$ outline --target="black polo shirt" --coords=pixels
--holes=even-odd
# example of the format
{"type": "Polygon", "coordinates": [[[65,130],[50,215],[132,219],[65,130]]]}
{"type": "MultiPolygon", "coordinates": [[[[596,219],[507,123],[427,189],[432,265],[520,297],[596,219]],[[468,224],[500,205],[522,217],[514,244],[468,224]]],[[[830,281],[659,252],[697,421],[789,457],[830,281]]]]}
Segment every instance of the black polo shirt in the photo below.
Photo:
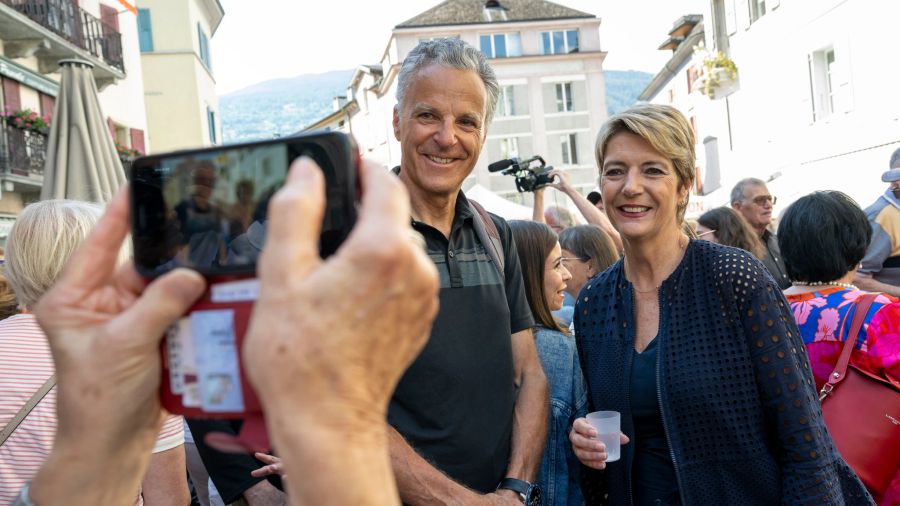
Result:
{"type": "Polygon", "coordinates": [[[428,343],[401,379],[389,406],[388,420],[418,453],[457,482],[480,492],[492,492],[506,473],[510,452],[513,413],[515,402],[511,334],[533,327],[533,319],[526,299],[519,261],[510,229],[502,218],[492,216],[500,234],[504,249],[505,275],[503,280],[476,234],[472,220],[477,219],[464,194],[460,191],[449,239],[433,227],[413,220],[413,227],[425,237],[428,252],[440,275],[440,306],[428,343]]]}

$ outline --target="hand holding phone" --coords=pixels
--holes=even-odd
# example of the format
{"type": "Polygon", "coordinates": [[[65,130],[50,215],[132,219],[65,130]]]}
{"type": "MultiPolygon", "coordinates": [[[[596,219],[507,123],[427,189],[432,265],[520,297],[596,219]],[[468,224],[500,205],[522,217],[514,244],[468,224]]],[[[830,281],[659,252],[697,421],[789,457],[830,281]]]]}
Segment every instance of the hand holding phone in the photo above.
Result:
{"type": "MultiPolygon", "coordinates": [[[[168,329],[162,350],[164,371],[161,398],[168,411],[196,418],[210,417],[235,418],[260,412],[260,406],[241,366],[240,349],[259,289],[255,266],[266,241],[271,199],[284,184],[291,162],[303,156],[315,161],[325,179],[325,206],[314,218],[322,223],[318,241],[319,255],[327,256],[334,252],[350,232],[356,220],[358,152],[349,137],[336,132],[321,132],[267,141],[162,154],[136,159],[132,167],[132,220],[135,266],[144,277],[153,278],[179,267],[188,267],[206,276],[209,288],[186,315],[168,329]]],[[[295,215],[290,221],[301,225],[309,218],[295,215]]]]}

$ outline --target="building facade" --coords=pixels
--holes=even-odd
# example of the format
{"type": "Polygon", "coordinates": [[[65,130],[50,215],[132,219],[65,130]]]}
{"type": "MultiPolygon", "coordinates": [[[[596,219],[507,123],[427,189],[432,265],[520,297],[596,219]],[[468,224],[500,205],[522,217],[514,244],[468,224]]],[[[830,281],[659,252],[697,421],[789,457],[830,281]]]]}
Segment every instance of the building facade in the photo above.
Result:
{"type": "Polygon", "coordinates": [[[92,72],[98,88],[101,108],[107,119],[111,134],[123,149],[146,150],[147,121],[143,103],[143,90],[135,7],[126,0],[59,0],[40,2],[29,0],[0,0],[0,114],[3,118],[0,122],[0,243],[4,242],[15,216],[27,204],[39,198],[47,143],[47,123],[52,123],[55,101],[59,88],[59,60],[76,58],[90,62],[93,66],[92,72]],[[42,120],[24,128],[15,121],[15,116],[26,117],[33,113],[42,120]]]}
{"type": "MultiPolygon", "coordinates": [[[[775,212],[780,213],[788,204],[811,191],[829,189],[844,191],[865,207],[884,191],[886,184],[880,181],[880,174],[886,169],[891,152],[900,146],[900,67],[892,61],[900,51],[900,43],[889,36],[900,13],[900,3],[866,0],[713,0],[703,15],[706,53],[694,58],[691,93],[686,97],[677,94],[672,103],[694,118],[701,145],[698,152],[705,196],[697,198],[707,207],[728,203],[730,189],[737,180],[750,176],[765,180],[778,199],[775,212]],[[737,70],[735,79],[723,69],[729,60],[737,70]]],[[[649,100],[666,103],[671,99],[663,89],[649,100]]]]}
{"type": "Polygon", "coordinates": [[[600,20],[593,15],[541,0],[506,0],[502,2],[475,0],[448,0],[395,27],[378,64],[359,66],[350,82],[346,96],[336,104],[336,112],[310,128],[332,127],[353,134],[366,156],[390,168],[400,163],[400,147],[393,134],[391,121],[396,99],[396,77],[403,59],[422,40],[445,37],[457,37],[482,50],[498,76],[501,94],[482,154],[473,172],[464,184],[465,190],[477,183],[511,200],[531,205],[531,194],[518,194],[512,177],[488,172],[487,167],[492,162],[513,157],[525,158],[540,154],[550,166],[566,168],[573,176],[573,183],[585,193],[597,184],[593,148],[594,139],[607,114],[602,66],[606,53],[601,50],[599,35],[600,20]]]}
{"type": "Polygon", "coordinates": [[[221,127],[210,43],[224,15],[224,11],[218,0],[139,0],[137,20],[144,90],[144,97],[150,139],[156,152],[218,144],[221,140],[221,127]]]}

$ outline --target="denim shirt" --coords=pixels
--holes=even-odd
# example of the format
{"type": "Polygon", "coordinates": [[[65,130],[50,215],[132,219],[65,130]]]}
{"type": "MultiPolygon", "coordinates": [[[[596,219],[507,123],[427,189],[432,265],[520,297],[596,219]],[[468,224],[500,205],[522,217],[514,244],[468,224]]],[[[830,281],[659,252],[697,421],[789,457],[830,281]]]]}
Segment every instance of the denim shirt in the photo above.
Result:
{"type": "Polygon", "coordinates": [[[579,505],[584,503],[580,487],[580,464],[574,454],[568,438],[574,419],[587,415],[587,390],[577,353],[574,337],[556,330],[552,330],[538,325],[533,328],[539,357],[549,384],[551,415],[548,434],[538,479],[538,483],[542,490],[543,505],[579,505]]]}

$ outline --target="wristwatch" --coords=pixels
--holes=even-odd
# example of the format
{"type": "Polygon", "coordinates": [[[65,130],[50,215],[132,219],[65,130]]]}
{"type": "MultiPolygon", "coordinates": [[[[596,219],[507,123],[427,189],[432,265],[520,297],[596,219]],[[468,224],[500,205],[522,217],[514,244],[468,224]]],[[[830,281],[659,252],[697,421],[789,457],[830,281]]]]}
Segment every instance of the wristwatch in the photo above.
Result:
{"type": "Polygon", "coordinates": [[[517,492],[526,506],[541,506],[541,490],[539,486],[520,479],[507,477],[501,481],[497,488],[511,490],[517,492]]]}

